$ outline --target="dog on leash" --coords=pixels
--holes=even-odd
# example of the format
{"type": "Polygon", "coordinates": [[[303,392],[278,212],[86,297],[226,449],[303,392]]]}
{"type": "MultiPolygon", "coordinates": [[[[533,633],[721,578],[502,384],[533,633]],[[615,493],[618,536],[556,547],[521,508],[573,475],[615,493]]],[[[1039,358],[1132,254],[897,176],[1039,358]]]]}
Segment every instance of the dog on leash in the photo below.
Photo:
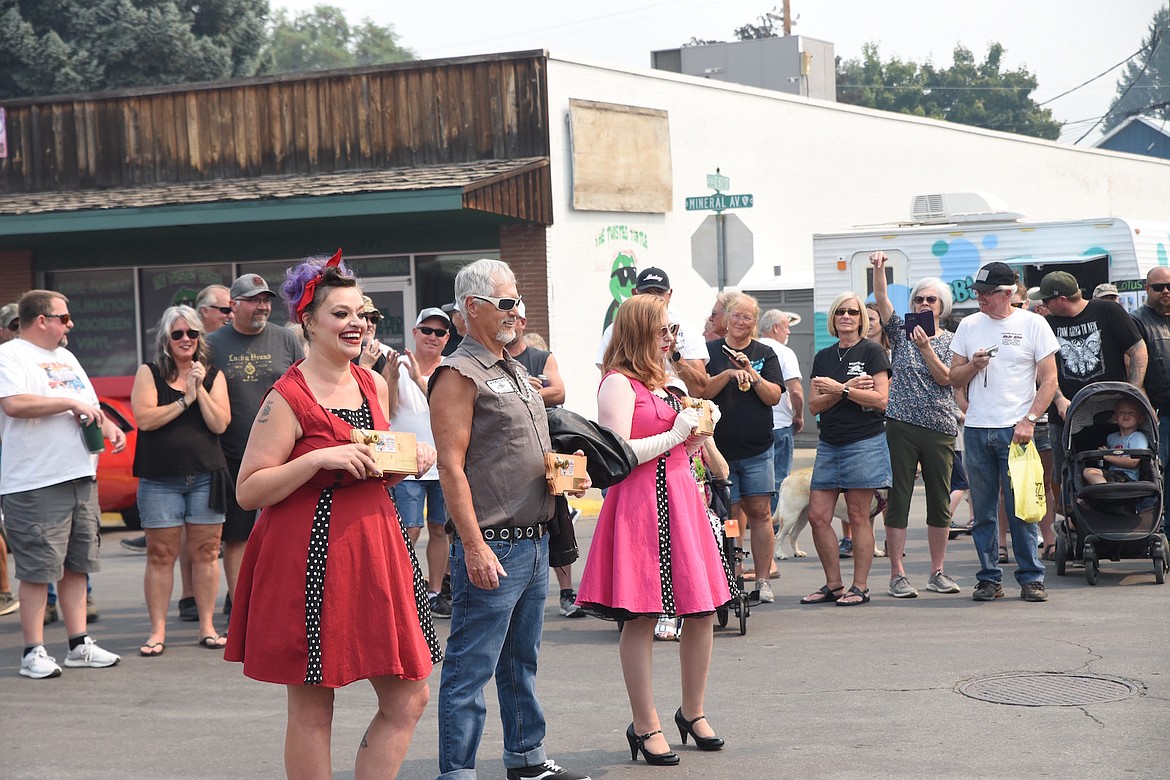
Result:
{"type": "MultiPolygon", "coordinates": [[[[808,554],[799,548],[798,538],[808,524],[808,507],[812,467],[795,470],[782,482],[776,511],[773,516],[773,525],[778,526],[779,530],[776,535],[776,559],[786,560],[789,556],[784,553],[782,543],[786,539],[794,557],[804,558],[808,554]]],[[[876,491],[869,510],[871,520],[885,508],[884,491],[876,491]]],[[[833,519],[848,518],[844,492],[839,495],[833,519]]],[[[875,557],[884,557],[884,551],[875,547],[875,557]]]]}

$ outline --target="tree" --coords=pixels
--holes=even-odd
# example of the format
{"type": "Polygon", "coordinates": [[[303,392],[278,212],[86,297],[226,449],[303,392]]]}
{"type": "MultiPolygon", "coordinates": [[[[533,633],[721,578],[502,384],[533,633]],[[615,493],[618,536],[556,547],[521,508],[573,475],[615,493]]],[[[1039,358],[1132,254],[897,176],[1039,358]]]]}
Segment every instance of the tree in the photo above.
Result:
{"type": "Polygon", "coordinates": [[[1037,78],[1025,69],[1002,71],[1002,61],[1005,50],[999,43],[991,43],[983,63],[976,63],[973,53],[961,45],[955,46],[953,66],[939,69],[929,62],[920,64],[895,58],[883,64],[876,43],[864,45],[862,58],[838,63],[837,96],[839,102],[961,123],[984,128],[1055,140],[1059,136],[1061,124],[1053,118],[1051,110],[1040,108],[1030,96],[1037,87],[1037,78]]]}
{"type": "Polygon", "coordinates": [[[264,39],[264,24],[269,9],[268,0],[0,0],[0,99],[222,79],[249,76],[255,73],[264,39]]]}
{"type": "Polygon", "coordinates": [[[1136,58],[1127,63],[1124,72],[1117,85],[1117,94],[1111,104],[1103,121],[1104,128],[1106,132],[1132,116],[1142,114],[1155,117],[1170,118],[1170,44],[1165,39],[1170,30],[1170,11],[1164,6],[1156,11],[1136,58]]]}
{"type": "MultiPolygon", "coordinates": [[[[757,18],[758,24],[749,22],[738,28],[734,32],[735,39],[739,41],[753,40],[766,38],[779,37],[776,27],[777,23],[783,29],[784,14],[773,5],[773,9],[757,18]]],[[[724,43],[726,41],[701,39],[693,37],[682,46],[689,47],[724,43]]]]}
{"type": "Polygon", "coordinates": [[[393,26],[382,27],[367,18],[358,25],[352,27],[339,7],[319,3],[310,11],[302,12],[291,18],[285,9],[278,10],[274,17],[268,44],[263,53],[261,70],[266,73],[293,72],[407,61],[417,58],[413,51],[400,45],[393,26]]]}

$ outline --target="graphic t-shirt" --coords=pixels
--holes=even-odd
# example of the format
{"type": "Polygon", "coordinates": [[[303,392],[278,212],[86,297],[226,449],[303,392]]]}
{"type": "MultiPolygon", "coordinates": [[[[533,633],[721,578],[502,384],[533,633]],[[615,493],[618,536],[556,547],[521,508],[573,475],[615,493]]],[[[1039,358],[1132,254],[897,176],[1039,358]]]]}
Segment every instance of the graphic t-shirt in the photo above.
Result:
{"type": "MultiPolygon", "coordinates": [[[[714,438],[716,446],[727,460],[739,460],[758,455],[772,446],[772,408],[760,399],[755,387],[742,392],[734,381],[730,381],[714,399],[723,416],[715,428],[714,438]]],[[[775,351],[753,339],[744,349],[736,349],[747,356],[754,370],[765,380],[780,385],[783,391],[783,377],[775,351]]],[[[733,366],[721,349],[727,339],[719,339],[706,344],[709,357],[707,368],[709,376],[715,376],[733,366]]]]}
{"type": "MultiPolygon", "coordinates": [[[[79,421],[72,413],[66,412],[42,417],[12,418],[0,410],[0,439],[4,440],[0,460],[0,496],[59,484],[73,479],[95,476],[97,459],[89,453],[79,421]]],[[[23,394],[52,398],[74,398],[96,408],[99,400],[87,375],[73,354],[63,347],[47,351],[18,337],[0,346],[0,399],[23,394]]]]}
{"type": "MultiPolygon", "coordinates": [[[[843,383],[852,378],[863,375],[875,376],[880,373],[892,373],[888,356],[882,346],[865,338],[850,348],[844,349],[834,345],[820,351],[815,355],[810,375],[811,379],[822,375],[843,383]]],[[[881,413],[861,406],[851,399],[842,398],[834,405],[819,414],[820,439],[829,444],[839,446],[870,438],[884,432],[884,418],[881,413]]]]}
{"type": "Polygon", "coordinates": [[[294,362],[303,358],[303,351],[295,336],[285,328],[268,324],[258,335],[243,335],[230,325],[224,326],[207,337],[212,351],[211,363],[224,373],[228,388],[231,410],[231,422],[220,438],[225,457],[235,460],[241,460],[252,425],[265,395],[277,379],[281,377],[294,362]]]}
{"type": "MultiPolygon", "coordinates": [[[[1111,301],[1089,300],[1081,313],[1074,317],[1059,317],[1051,314],[1046,319],[1056,336],[1059,347],[1056,358],[1060,391],[1070,401],[1079,390],[1091,383],[1103,381],[1126,381],[1127,375],[1124,359],[1124,353],[1142,338],[1132,317],[1119,305],[1111,301]]],[[[1049,408],[1050,416],[1056,414],[1054,405],[1049,408]]]]}

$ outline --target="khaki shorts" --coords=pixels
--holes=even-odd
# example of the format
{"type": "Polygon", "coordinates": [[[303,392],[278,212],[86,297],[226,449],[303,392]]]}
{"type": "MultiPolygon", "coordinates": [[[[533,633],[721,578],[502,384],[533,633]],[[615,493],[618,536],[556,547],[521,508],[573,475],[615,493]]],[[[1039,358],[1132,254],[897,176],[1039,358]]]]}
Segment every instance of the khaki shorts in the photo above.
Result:
{"type": "Polygon", "coordinates": [[[15,561],[15,575],[20,581],[41,584],[60,581],[65,570],[88,574],[100,570],[100,514],[96,481],[85,477],[42,488],[5,495],[1,498],[9,545],[15,561]]]}

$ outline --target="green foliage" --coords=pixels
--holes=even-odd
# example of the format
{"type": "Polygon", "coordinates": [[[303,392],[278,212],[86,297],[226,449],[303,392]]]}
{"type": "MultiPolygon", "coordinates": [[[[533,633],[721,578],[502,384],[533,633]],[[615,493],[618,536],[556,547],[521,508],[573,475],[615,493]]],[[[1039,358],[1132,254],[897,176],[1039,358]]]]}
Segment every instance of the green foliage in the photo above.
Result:
{"type": "MultiPolygon", "coordinates": [[[[757,18],[758,25],[749,22],[734,30],[735,40],[742,41],[776,37],[780,37],[776,25],[783,30],[783,13],[774,6],[771,10],[757,18]]],[[[726,41],[692,38],[681,46],[686,47],[700,46],[724,43],[726,41]]]]}
{"type": "Polygon", "coordinates": [[[1111,104],[1104,120],[1104,131],[1108,131],[1128,118],[1139,114],[1153,117],[1170,118],[1170,41],[1166,40],[1170,27],[1170,11],[1164,6],[1156,11],[1137,57],[1126,64],[1126,68],[1117,85],[1117,94],[1111,104]]]}
{"type": "Polygon", "coordinates": [[[991,43],[983,63],[977,63],[971,51],[960,45],[954,49],[954,64],[948,68],[937,68],[930,62],[920,64],[895,58],[883,63],[875,43],[864,45],[862,58],[839,62],[837,77],[837,97],[839,102],[961,123],[983,128],[1055,140],[1059,136],[1061,124],[1054,119],[1050,110],[1040,108],[1030,96],[1037,86],[1036,77],[1023,68],[1010,71],[1002,71],[1004,48],[998,43],[991,43]]]}
{"type": "Polygon", "coordinates": [[[310,11],[299,13],[293,18],[282,8],[274,15],[269,42],[262,55],[262,73],[284,73],[408,61],[417,58],[413,51],[399,45],[393,26],[381,27],[367,18],[352,27],[339,7],[319,3],[310,11]]]}
{"type": "Polygon", "coordinates": [[[269,8],[268,0],[0,0],[0,99],[158,85],[249,76],[255,73],[264,39],[264,24],[269,8]]]}

